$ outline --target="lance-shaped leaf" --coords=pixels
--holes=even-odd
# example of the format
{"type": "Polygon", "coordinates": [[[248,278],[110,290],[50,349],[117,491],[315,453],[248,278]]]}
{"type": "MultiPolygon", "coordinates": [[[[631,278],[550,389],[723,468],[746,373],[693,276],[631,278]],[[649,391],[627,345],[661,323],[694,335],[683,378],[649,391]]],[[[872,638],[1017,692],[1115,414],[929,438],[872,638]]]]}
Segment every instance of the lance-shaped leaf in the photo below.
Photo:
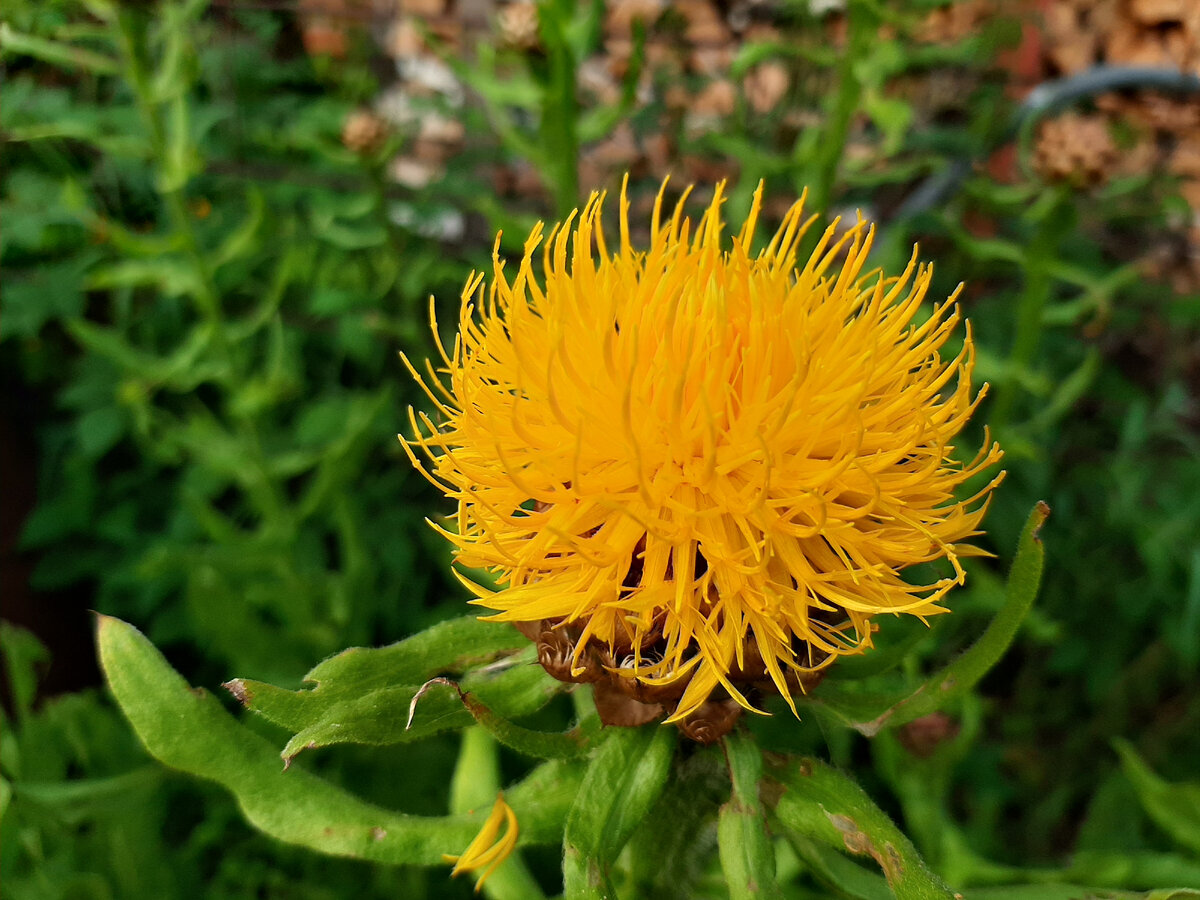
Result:
{"type": "Polygon", "coordinates": [[[564,889],[566,900],[581,900],[585,898],[615,897],[607,869],[661,794],[669,773],[676,731],[672,728],[644,726],[639,728],[615,728],[604,740],[590,763],[568,817],[564,835],[564,889]]]}
{"type": "Polygon", "coordinates": [[[1016,556],[1007,582],[1005,603],[976,643],[947,666],[929,678],[916,691],[901,699],[849,690],[838,685],[836,679],[828,679],[816,691],[817,701],[839,718],[867,736],[876,734],[885,727],[896,727],[936,711],[952,700],[968,692],[1000,659],[1013,641],[1038,592],[1045,554],[1039,533],[1050,511],[1045,503],[1039,502],[1029,516],[1019,540],[1016,556]]]}
{"type": "Polygon", "coordinates": [[[409,684],[413,690],[436,675],[463,672],[528,646],[529,642],[514,628],[504,624],[480,621],[473,617],[461,617],[441,623],[400,642],[381,648],[350,648],[317,665],[303,679],[316,685],[310,690],[291,691],[248,679],[235,679],[224,685],[248,708],[294,733],[301,731],[328,717],[329,712],[337,703],[358,699],[380,689],[397,689],[409,684]]]}
{"type": "Polygon", "coordinates": [[[27,56],[71,70],[80,69],[99,75],[114,75],[120,70],[116,59],[77,46],[45,39],[13,30],[8,23],[0,23],[0,58],[8,55],[27,56]]]}
{"type": "Polygon", "coordinates": [[[786,835],[797,856],[818,881],[836,890],[839,895],[854,900],[893,900],[894,896],[883,876],[870,871],[831,847],[795,833],[786,835]]]}
{"type": "MultiPolygon", "coordinates": [[[[464,848],[478,831],[485,811],[473,816],[423,817],[400,814],[372,805],[304,770],[282,771],[275,747],[240,724],[206,691],[192,689],[139,631],[115,618],[100,616],[97,637],[101,663],[113,695],[148,751],[166,765],[219,783],[232,792],[249,822],[278,839],[326,853],[394,864],[442,865],[442,854],[464,848]]],[[[581,769],[554,762],[542,766],[505,794],[521,821],[521,843],[557,842],[580,784],[581,769]]]]}
{"type": "Polygon", "coordinates": [[[1118,739],[1113,743],[1120,757],[1123,771],[1132,784],[1144,811],[1156,824],[1180,844],[1200,854],[1200,782],[1186,783],[1171,783],[1158,776],[1146,763],[1128,741],[1118,739]]]}
{"type": "Polygon", "coordinates": [[[775,816],[786,831],[853,854],[870,856],[881,868],[889,886],[898,900],[954,900],[955,895],[926,865],[910,841],[856,783],[824,763],[811,759],[805,759],[781,768],[772,773],[785,789],[775,809],[775,816]]]}
{"type": "Polygon", "coordinates": [[[765,816],[759,796],[759,786],[762,776],[762,754],[753,739],[736,731],[725,738],[724,745],[731,778],[732,797],[721,809],[718,822],[719,854],[732,900],[752,900],[759,897],[773,900],[783,896],[777,883],[774,848],[766,829],[765,816]]]}
{"type": "Polygon", "coordinates": [[[462,705],[481,726],[501,743],[520,753],[542,759],[573,759],[585,755],[590,748],[590,743],[600,726],[599,718],[590,716],[577,726],[565,732],[545,732],[522,727],[506,719],[484,704],[479,698],[448,679],[438,678],[426,683],[414,698],[410,707],[410,724],[415,713],[417,704],[430,689],[443,686],[454,689],[462,705]]]}
{"type": "MultiPolygon", "coordinates": [[[[1085,880],[1074,863],[1071,867],[1061,870],[1013,870],[1014,880],[1022,876],[1039,878],[1062,877],[1062,881],[1049,881],[1030,884],[1008,884],[992,887],[969,888],[955,896],[965,900],[1129,900],[1200,900],[1200,891],[1185,889],[1165,889],[1142,892],[1081,885],[1076,881],[1085,880]]],[[[893,900],[894,895],[885,878],[869,871],[830,847],[793,833],[788,835],[789,841],[796,854],[818,880],[835,889],[839,895],[854,900],[893,900]]],[[[1101,862],[1112,881],[1115,874],[1120,883],[1154,882],[1148,870],[1130,864],[1133,858],[1123,852],[1101,862]]]]}
{"type": "MultiPolygon", "coordinates": [[[[381,746],[417,740],[438,732],[468,726],[473,720],[472,710],[461,702],[453,682],[444,680],[430,685],[401,685],[373,691],[361,696],[329,701],[307,710],[320,712],[318,717],[296,733],[280,754],[288,761],[304,750],[344,743],[356,743],[381,746]]],[[[496,718],[514,718],[534,712],[563,690],[564,686],[531,662],[534,650],[531,646],[523,657],[514,658],[510,664],[499,670],[489,667],[469,673],[463,680],[461,689],[469,692],[478,706],[494,711],[496,718]]]]}
{"type": "Polygon", "coordinates": [[[1069,884],[1055,884],[1008,885],[999,887],[971,889],[962,893],[963,900],[1200,900],[1200,890],[1184,888],[1151,890],[1147,892],[1137,891],[1096,889],[1069,884]]]}

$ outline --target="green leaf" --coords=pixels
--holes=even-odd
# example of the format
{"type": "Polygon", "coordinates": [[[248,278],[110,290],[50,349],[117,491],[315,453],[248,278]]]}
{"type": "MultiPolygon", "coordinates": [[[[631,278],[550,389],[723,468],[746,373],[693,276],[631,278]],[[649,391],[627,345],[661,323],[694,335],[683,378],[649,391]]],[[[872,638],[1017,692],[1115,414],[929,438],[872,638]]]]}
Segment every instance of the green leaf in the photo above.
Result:
{"type": "Polygon", "coordinates": [[[159,160],[158,189],[165,194],[181,191],[192,177],[200,171],[202,167],[190,120],[191,113],[188,100],[184,95],[177,95],[167,102],[165,121],[165,144],[159,160]]]}
{"type": "MultiPolygon", "coordinates": [[[[97,632],[100,660],[112,693],[148,751],[166,765],[215,781],[232,792],[249,823],[278,839],[326,853],[392,864],[441,865],[443,853],[459,851],[472,840],[486,813],[435,818],[404,815],[372,805],[304,770],[281,771],[278,755],[270,743],[238,723],[208,692],[191,688],[140,632],[120,620],[100,615],[97,632]]],[[[579,769],[551,762],[538,768],[525,781],[510,789],[505,796],[520,818],[522,843],[556,841],[571,802],[579,787],[579,769]]]]}
{"type": "Polygon", "coordinates": [[[261,190],[252,187],[248,192],[248,211],[244,221],[229,233],[213,253],[211,265],[214,270],[235,260],[250,256],[258,247],[257,236],[264,219],[265,203],[261,190]]]}
{"type": "Polygon", "coordinates": [[[423,633],[386,648],[346,651],[314,668],[305,679],[319,683],[313,690],[289,691],[262,682],[236,679],[224,685],[246,706],[294,733],[281,754],[287,763],[304,750],[344,743],[384,745],[413,741],[441,731],[465,727],[476,719],[512,749],[540,758],[571,758],[584,754],[589,730],[578,729],[562,734],[541,733],[515,725],[507,720],[534,712],[564,689],[535,664],[535,649],[512,627],[465,617],[437,625],[423,633]],[[526,649],[498,665],[474,668],[458,686],[448,680],[430,684],[433,674],[459,671],[511,650],[514,644],[526,649]]]}
{"type": "Polygon", "coordinates": [[[815,691],[817,701],[864,735],[873,736],[885,727],[896,727],[936,711],[971,690],[1005,653],[1015,637],[1038,592],[1045,554],[1038,534],[1050,511],[1046,504],[1039,502],[1031,513],[1020,537],[1016,556],[1007,582],[1005,603],[984,633],[969,649],[940,671],[929,678],[912,694],[880,710],[873,716],[866,711],[885,698],[878,695],[861,694],[844,688],[831,679],[815,691]]]}
{"type": "MultiPolygon", "coordinates": [[[[245,679],[235,679],[225,684],[248,708],[292,732],[297,732],[319,721],[335,704],[356,700],[381,689],[403,690],[405,686],[420,685],[437,675],[459,673],[530,645],[528,641],[511,625],[484,621],[468,616],[446,621],[402,641],[380,648],[352,648],[341,652],[311,669],[304,680],[316,684],[312,690],[289,691],[267,684],[245,679]]],[[[406,717],[408,700],[403,710],[406,717]]]]}
{"type": "Polygon", "coordinates": [[[954,900],[954,894],[928,867],[908,839],[853,780],[816,759],[804,759],[776,769],[772,774],[785,788],[774,812],[784,829],[795,834],[856,855],[868,855],[879,864],[897,900],[954,900]]]}
{"type": "Polygon", "coordinates": [[[1036,432],[1048,428],[1069,413],[1072,407],[1084,396],[1098,376],[1102,363],[1102,356],[1096,348],[1091,348],[1079,366],[1069,375],[1061,380],[1051,396],[1044,403],[1040,404],[1038,413],[1030,419],[1027,428],[1031,431],[1036,432]]]}
{"type": "Polygon", "coordinates": [[[820,44],[811,46],[799,43],[783,41],[748,41],[739,46],[735,57],[730,67],[730,75],[735,79],[740,79],[753,67],[763,62],[778,59],[796,59],[816,67],[830,66],[837,62],[837,53],[834,48],[820,44]]]}
{"type": "Polygon", "coordinates": [[[1180,844],[1200,853],[1200,783],[1169,782],[1159,777],[1145,762],[1128,741],[1117,739],[1113,743],[1119,756],[1123,771],[1132,783],[1144,811],[1155,823],[1180,844]]]}
{"type": "Polygon", "coordinates": [[[731,900],[750,900],[759,897],[770,899],[783,897],[777,882],[774,848],[766,829],[765,816],[759,796],[759,786],[762,776],[762,753],[751,737],[735,732],[725,737],[724,746],[731,777],[732,797],[721,809],[718,822],[718,833],[720,857],[731,900]]]}
{"type": "Polygon", "coordinates": [[[640,728],[615,728],[606,738],[591,761],[567,819],[564,837],[564,885],[566,899],[615,896],[607,870],[662,792],[669,773],[676,733],[674,729],[660,726],[645,726],[640,728]]]}
{"type": "Polygon", "coordinates": [[[499,715],[469,692],[460,692],[460,698],[477,723],[504,745],[525,755],[545,759],[573,759],[585,755],[590,749],[591,741],[600,726],[597,716],[591,716],[574,728],[562,733],[551,733],[529,729],[515,724],[499,715]]]}
{"type": "Polygon", "coordinates": [[[894,896],[883,877],[867,870],[841,853],[816,841],[794,834],[788,834],[788,839],[792,848],[818,881],[836,890],[838,894],[857,900],[893,900],[894,896]]]}
{"type": "Polygon", "coordinates": [[[900,150],[914,116],[913,107],[904,101],[884,95],[881,91],[871,90],[866,93],[863,104],[864,110],[883,134],[884,140],[882,152],[890,156],[897,154],[900,150]]]}
{"type": "Polygon", "coordinates": [[[170,297],[197,293],[201,289],[196,270],[178,257],[165,256],[154,259],[129,259],[94,268],[87,278],[86,286],[91,290],[104,290],[143,286],[151,286],[170,297]]]}
{"type": "Polygon", "coordinates": [[[1153,890],[1148,892],[1094,889],[1072,884],[1049,883],[1049,884],[1008,885],[1000,887],[970,889],[962,893],[963,900],[1187,900],[1200,897],[1200,890],[1182,888],[1153,890]]]}
{"type": "Polygon", "coordinates": [[[1062,874],[1063,880],[1078,884],[1097,885],[1113,888],[1134,884],[1142,885],[1155,884],[1200,885],[1200,860],[1176,854],[1121,849],[1109,851],[1076,851],[1069,866],[1062,874]]]}
{"type": "Polygon", "coordinates": [[[155,380],[162,370],[163,361],[131,345],[117,329],[101,327],[79,318],[66,321],[65,325],[72,336],[85,348],[113,362],[123,370],[136,374],[149,380],[155,380]]]}
{"type": "Polygon", "coordinates": [[[4,621],[0,621],[0,652],[3,656],[4,670],[9,686],[12,703],[18,719],[23,719],[28,716],[37,693],[37,666],[50,660],[49,652],[33,633],[4,621]]]}
{"type": "Polygon", "coordinates": [[[472,719],[452,691],[428,693],[421,701],[421,719],[408,729],[405,725],[410,706],[420,690],[420,686],[409,685],[375,691],[356,699],[333,704],[318,719],[295,733],[279,754],[288,765],[301,751],[348,743],[381,746],[421,739],[445,730],[461,729],[471,724],[472,719]]]}
{"type": "MultiPolygon", "coordinates": [[[[472,710],[460,698],[458,687],[447,682],[425,686],[404,685],[377,690],[360,697],[336,702],[325,708],[318,719],[297,732],[281,753],[286,762],[304,750],[344,743],[384,745],[413,741],[445,730],[465,727],[473,722],[472,710]]],[[[462,689],[470,692],[479,707],[495,707],[495,718],[524,716],[539,709],[563,689],[563,685],[550,677],[530,659],[522,659],[500,673],[484,670],[471,673],[463,682],[462,689]]],[[[559,736],[567,745],[548,756],[573,756],[580,747],[571,739],[559,736]]],[[[514,736],[522,752],[534,749],[533,742],[514,736]]]]}
{"type": "Polygon", "coordinates": [[[1034,885],[1007,885],[1000,887],[984,888],[965,891],[962,895],[965,900],[1116,900],[1120,898],[1130,900],[1145,900],[1145,895],[1126,892],[1115,893],[1104,891],[1092,891],[1076,885],[1064,884],[1038,884],[1034,885]]]}
{"type": "Polygon", "coordinates": [[[0,58],[9,54],[29,56],[54,65],[69,69],[81,68],[99,75],[112,75],[118,73],[118,65],[115,60],[89,50],[14,31],[7,23],[0,23],[0,58]]]}
{"type": "Polygon", "coordinates": [[[146,765],[120,775],[106,777],[44,782],[26,781],[19,783],[18,794],[22,800],[31,800],[46,808],[58,808],[70,821],[78,821],[92,815],[113,801],[127,798],[139,791],[150,792],[160,789],[163,779],[163,770],[157,766],[146,765]]]}
{"type": "MultiPolygon", "coordinates": [[[[457,814],[467,813],[478,808],[489,808],[494,804],[501,787],[500,768],[497,743],[483,728],[473,727],[463,730],[461,747],[450,787],[450,812],[457,814]]],[[[488,878],[484,885],[484,891],[489,900],[544,900],[543,893],[522,859],[520,852],[516,850],[488,878]]]]}
{"type": "Polygon", "coordinates": [[[4,313],[0,320],[0,340],[15,337],[34,337],[47,322],[58,319],[69,320],[81,314],[85,307],[84,284],[87,270],[96,258],[95,254],[84,252],[60,261],[47,261],[22,270],[12,266],[6,273],[4,288],[4,313]]]}
{"type": "Polygon", "coordinates": [[[84,456],[90,459],[99,458],[116,444],[125,433],[126,421],[124,411],[119,407],[109,405],[91,409],[81,416],[76,423],[76,430],[79,447],[84,456]]]}

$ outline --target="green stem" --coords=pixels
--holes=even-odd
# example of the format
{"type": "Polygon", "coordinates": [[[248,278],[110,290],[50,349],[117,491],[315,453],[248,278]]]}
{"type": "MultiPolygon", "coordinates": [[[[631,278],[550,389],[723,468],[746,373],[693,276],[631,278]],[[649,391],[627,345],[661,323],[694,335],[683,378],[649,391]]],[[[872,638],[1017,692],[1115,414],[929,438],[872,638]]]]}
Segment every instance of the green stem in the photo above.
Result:
{"type": "Polygon", "coordinates": [[[897,900],[954,900],[955,895],[921,858],[907,837],[850,777],[815,759],[791,760],[775,768],[772,774],[784,789],[774,811],[776,820],[788,837],[817,841],[834,850],[871,858],[880,867],[889,887],[897,900]]]}
{"type": "Polygon", "coordinates": [[[539,22],[548,57],[548,71],[542,99],[540,131],[545,153],[544,160],[551,176],[557,215],[562,219],[577,207],[579,199],[578,167],[579,153],[578,121],[579,111],[576,93],[576,60],[565,30],[564,19],[570,16],[572,4],[551,0],[539,5],[539,22]]]}
{"type": "Polygon", "coordinates": [[[400,256],[408,251],[408,234],[392,218],[388,213],[389,187],[386,175],[386,162],[371,160],[365,164],[369,181],[375,195],[377,219],[389,237],[393,251],[400,256]]]}
{"type": "MultiPolygon", "coordinates": [[[[490,809],[501,787],[497,743],[487,731],[477,725],[463,729],[461,748],[450,786],[450,801],[451,813],[461,815],[474,811],[490,809]]],[[[544,900],[544,894],[523,861],[518,851],[514,851],[508,858],[484,883],[481,891],[491,900],[544,900]]]]}
{"type": "MultiPolygon", "coordinates": [[[[386,173],[386,161],[374,159],[367,161],[365,166],[375,198],[375,212],[377,219],[387,235],[393,251],[399,258],[403,258],[409,247],[409,234],[395,222],[389,213],[389,186],[386,173]]],[[[399,326],[396,330],[404,351],[411,356],[418,357],[428,351],[423,329],[419,324],[425,321],[417,304],[417,295],[410,292],[397,291],[400,307],[396,320],[399,326]]]]}
{"type": "Polygon", "coordinates": [[[564,900],[616,900],[616,891],[606,868],[600,865],[594,857],[590,857],[577,847],[568,843],[564,848],[563,870],[564,886],[564,900]]]}
{"type": "MultiPolygon", "coordinates": [[[[812,175],[809,190],[809,208],[827,218],[851,123],[861,101],[862,85],[855,71],[855,64],[869,53],[876,33],[877,23],[874,10],[862,0],[848,0],[846,42],[837,70],[838,87],[820,141],[816,147],[811,167],[802,167],[812,175]]],[[[806,244],[815,245],[821,229],[812,229],[807,236],[806,244]]]]}
{"type": "Polygon", "coordinates": [[[219,295],[210,269],[200,249],[184,199],[183,186],[168,186],[164,162],[167,156],[167,140],[160,111],[151,87],[145,57],[146,12],[136,5],[122,5],[117,18],[117,36],[124,65],[124,74],[132,89],[149,138],[153,160],[158,176],[158,190],[166,208],[172,229],[179,236],[196,276],[195,301],[204,317],[215,324],[221,317],[219,295]]]}
{"type": "MultiPolygon", "coordinates": [[[[146,36],[149,18],[146,11],[135,4],[123,4],[117,14],[115,29],[125,77],[131,88],[146,131],[157,176],[157,190],[166,210],[171,230],[183,249],[194,276],[192,296],[199,312],[209,329],[213,348],[228,359],[232,350],[223,321],[220,296],[209,261],[202,250],[186,205],[185,192],[186,182],[169,170],[170,147],[164,120],[164,104],[156,96],[152,86],[146,36]]],[[[247,491],[262,517],[273,527],[291,528],[291,522],[284,514],[285,502],[279,486],[269,475],[267,461],[254,422],[240,417],[234,432],[243,445],[254,450],[245,466],[257,476],[250,480],[247,491]]],[[[186,23],[180,16],[163,16],[164,28],[184,28],[186,23]]],[[[168,103],[186,104],[186,92],[181,90],[181,94],[168,103]]],[[[181,116],[180,128],[187,117],[181,116]]]]}
{"type": "Polygon", "coordinates": [[[452,814],[468,814],[478,809],[489,809],[494,802],[500,787],[500,774],[496,742],[488,732],[479,726],[472,726],[462,730],[462,741],[457,762],[450,782],[450,810],[452,814]]]}
{"type": "Polygon", "coordinates": [[[1057,259],[1059,243],[1063,233],[1063,213],[1064,197],[1058,195],[1050,198],[1051,207],[1043,213],[1032,240],[1024,268],[1025,276],[1024,288],[1017,304],[1014,338],[1007,362],[1008,378],[998,386],[995,401],[989,417],[989,423],[998,434],[1002,434],[1012,419],[1020,386],[1018,374],[1033,365],[1044,328],[1044,311],[1051,297],[1054,282],[1053,269],[1057,259]]]}
{"type": "Polygon", "coordinates": [[[732,788],[730,800],[721,808],[718,824],[719,854],[731,900],[782,900],[783,895],[777,882],[774,846],[767,832],[764,812],[759,796],[763,765],[761,752],[752,738],[736,731],[724,738],[724,747],[729,768],[732,788]]]}
{"type": "Polygon", "coordinates": [[[641,728],[611,728],[594,753],[566,823],[563,838],[564,893],[566,900],[594,900],[617,897],[610,869],[634,833],[642,824],[661,795],[669,775],[674,754],[675,729],[661,726],[645,726],[641,728]]]}

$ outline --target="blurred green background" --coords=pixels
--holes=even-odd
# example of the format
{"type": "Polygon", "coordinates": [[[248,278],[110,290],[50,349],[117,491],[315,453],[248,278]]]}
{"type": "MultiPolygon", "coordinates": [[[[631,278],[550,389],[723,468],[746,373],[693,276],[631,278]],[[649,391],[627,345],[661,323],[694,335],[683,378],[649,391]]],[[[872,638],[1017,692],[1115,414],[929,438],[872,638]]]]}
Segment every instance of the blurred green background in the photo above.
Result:
{"type": "MultiPolygon", "coordinates": [[[[875,262],[898,271],[916,243],[937,264],[934,298],[960,283],[979,349],[978,375],[992,384],[965,453],[989,423],[1009,454],[984,541],[999,559],[982,562],[917,649],[912,665],[939,663],[969,643],[1001,602],[1000,583],[1019,528],[1035,499],[1051,504],[1044,591],[1016,646],[931,744],[868,741],[777,718],[767,739],[810,744],[861,773],[936,869],[981,872],[980,858],[1120,887],[1200,886],[1200,823],[1164,808],[1112,744],[1122,737],[1166,780],[1200,783],[1200,94],[1097,92],[1013,126],[1034,86],[1106,62],[1200,72],[1200,15],[1111,2],[1109,18],[1085,15],[1087,3],[888,2],[470,3],[447,0],[261,2],[8,0],[0,17],[2,188],[0,351],[3,505],[4,724],[0,742],[0,879],[9,898],[295,898],[469,896],[471,887],[436,871],[386,869],[308,855],[253,833],[224,793],[167,771],[147,756],[99,686],[88,609],[122,617],[145,631],[192,683],[212,688],[237,675],[294,687],[313,664],[345,646],[388,643],[466,609],[443,543],[423,522],[448,507],[409,467],[394,437],[420,399],[396,355],[429,356],[428,296],[450,322],[468,272],[489,265],[496,230],[511,253],[538,218],[554,218],[631,171],[635,220],[668,172],[676,188],[730,178],[734,220],[763,178],[775,221],[806,185],[813,210],[865,215],[883,224],[875,262]]],[[[366,797],[411,813],[444,813],[454,737],[383,750],[336,747],[304,762],[366,797]]]]}

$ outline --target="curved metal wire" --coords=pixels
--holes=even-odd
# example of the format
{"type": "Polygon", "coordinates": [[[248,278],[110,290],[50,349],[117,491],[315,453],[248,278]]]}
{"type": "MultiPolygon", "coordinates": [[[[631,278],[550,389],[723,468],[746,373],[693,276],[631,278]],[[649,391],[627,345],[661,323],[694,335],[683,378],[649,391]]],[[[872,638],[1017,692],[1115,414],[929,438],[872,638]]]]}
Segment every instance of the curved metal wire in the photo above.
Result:
{"type": "MultiPolygon", "coordinates": [[[[1100,65],[1093,67],[1070,77],[1044,82],[1033,89],[1014,113],[1002,137],[1001,144],[1007,144],[1029,130],[1042,117],[1068,107],[1082,99],[1116,90],[1151,89],[1174,93],[1200,93],[1200,75],[1157,67],[1100,65]]],[[[904,219],[936,207],[948,200],[971,172],[976,157],[956,158],[948,168],[925,179],[899,207],[893,219],[904,219]]]]}

